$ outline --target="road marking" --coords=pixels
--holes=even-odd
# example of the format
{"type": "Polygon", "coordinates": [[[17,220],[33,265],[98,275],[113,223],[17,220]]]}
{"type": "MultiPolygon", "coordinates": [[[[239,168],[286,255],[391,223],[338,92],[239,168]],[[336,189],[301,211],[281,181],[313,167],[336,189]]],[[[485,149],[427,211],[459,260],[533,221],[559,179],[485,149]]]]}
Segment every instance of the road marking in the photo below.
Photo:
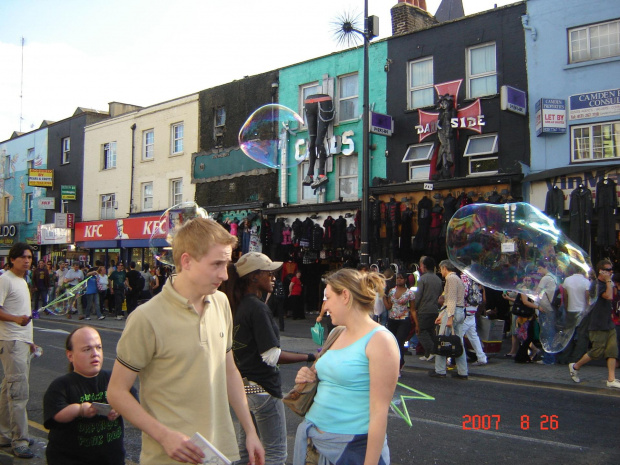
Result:
{"type": "MultiPolygon", "coordinates": [[[[510,439],[520,440],[539,444],[565,448],[579,450],[587,450],[587,447],[564,443],[560,442],[534,438],[512,434],[486,430],[472,430],[469,432],[483,434],[510,439]]],[[[412,422],[419,422],[461,430],[462,431],[462,425],[458,425],[434,420],[417,418],[412,418],[412,422]]]]}
{"type": "Polygon", "coordinates": [[[35,327],[34,329],[41,332],[53,333],[66,334],[70,334],[70,332],[65,330],[57,329],[53,329],[39,328],[35,327]]]}
{"type": "MultiPolygon", "coordinates": [[[[105,331],[111,332],[122,333],[124,328],[111,328],[100,326],[93,321],[91,322],[90,321],[84,322],[84,320],[79,321],[73,320],[68,321],[66,320],[43,320],[39,319],[38,322],[45,323],[59,324],[73,327],[77,326],[86,325],[86,323],[94,323],[90,325],[98,331],[100,332],[105,331]]],[[[43,328],[37,328],[35,325],[35,329],[46,330],[43,328]]],[[[61,330],[47,330],[50,331],[63,331],[61,330]]]]}

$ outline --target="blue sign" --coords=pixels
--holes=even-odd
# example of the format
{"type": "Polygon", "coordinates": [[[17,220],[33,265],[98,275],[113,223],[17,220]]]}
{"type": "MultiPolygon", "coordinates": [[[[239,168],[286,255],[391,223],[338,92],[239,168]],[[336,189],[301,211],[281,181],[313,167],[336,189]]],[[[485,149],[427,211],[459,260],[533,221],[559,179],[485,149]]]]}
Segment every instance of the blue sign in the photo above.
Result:
{"type": "Polygon", "coordinates": [[[373,133],[387,136],[391,136],[393,134],[394,126],[393,120],[391,116],[370,111],[370,132],[373,133]]]}
{"type": "Polygon", "coordinates": [[[527,97],[525,91],[509,86],[505,85],[502,86],[500,91],[501,103],[501,109],[514,112],[525,116],[527,112],[527,97]]]}
{"type": "Polygon", "coordinates": [[[566,117],[566,103],[564,99],[556,99],[542,98],[536,102],[535,107],[536,119],[535,126],[537,136],[547,133],[557,133],[561,134],[566,133],[567,128],[566,117]]]}
{"type": "Polygon", "coordinates": [[[573,120],[606,116],[610,116],[620,114],[620,88],[608,90],[591,92],[573,95],[569,97],[569,119],[573,120]]]}

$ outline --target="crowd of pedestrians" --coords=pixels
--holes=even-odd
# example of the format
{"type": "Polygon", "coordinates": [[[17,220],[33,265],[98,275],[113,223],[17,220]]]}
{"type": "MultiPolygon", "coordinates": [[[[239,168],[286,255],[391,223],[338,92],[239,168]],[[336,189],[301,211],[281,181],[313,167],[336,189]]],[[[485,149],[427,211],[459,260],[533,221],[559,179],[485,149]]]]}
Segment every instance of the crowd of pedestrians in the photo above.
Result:
{"type": "MultiPolygon", "coordinates": [[[[298,370],[295,383],[318,383],[314,402],[296,430],[293,465],[303,465],[316,455],[319,463],[388,463],[387,414],[407,353],[419,344],[421,360],[435,363],[428,375],[445,379],[452,364],[454,378],[468,380],[468,356],[466,350],[451,357],[437,351],[438,336],[455,335],[463,348],[469,340],[475,365],[484,366],[489,362],[477,330],[476,318],[491,313],[486,289],[445,259],[437,265],[432,257],[422,256],[415,271],[342,268],[323,277],[324,299],[318,319],[332,335],[333,344],[318,356],[281,350],[280,337],[288,302],[296,303],[292,316],[303,314],[301,273],[291,273],[286,284],[280,272],[283,264],[256,252],[246,254],[231,266],[232,252],[237,240],[213,220],[198,218],[184,224],[175,235],[173,254],[176,272],[169,277],[163,268],[136,270],[136,263],[111,263],[107,270],[100,261],[90,268],[59,262],[56,270],[43,260],[32,270],[33,251],[27,244],[17,243],[9,252],[10,267],[0,277],[0,357],[5,375],[0,390],[0,446],[11,447],[16,458],[33,458],[26,409],[29,398],[28,376],[31,354],[40,350],[33,341],[32,320],[55,297],[87,280],[79,297],[65,301],[62,313],[82,319],[105,318],[104,301],[117,319],[127,319],[112,372],[102,371],[103,355],[101,339],[94,327],[80,326],[66,338],[66,356],[70,363],[69,373],[54,380],[43,397],[44,424],[50,431],[46,453],[49,464],[121,464],[125,461],[123,417],[142,431],[142,464],[201,463],[206,453],[191,438],[197,431],[228,458],[239,463],[283,465],[287,459],[287,436],[280,363],[313,363],[298,370]],[[240,426],[235,434],[232,411],[240,426]],[[132,388],[139,377],[140,395],[132,388]]],[[[537,262],[537,283],[530,275],[524,276],[515,291],[502,294],[513,310],[509,332],[512,344],[508,356],[519,362],[559,363],[561,356],[544,350],[539,341],[561,328],[577,326],[576,334],[587,333],[590,344],[580,355],[576,338],[566,347],[576,359],[567,366],[573,382],[580,382],[581,369],[592,360],[605,358],[608,372],[607,387],[620,389],[620,381],[615,379],[620,331],[620,274],[614,275],[611,261],[601,260],[589,278],[572,268],[564,281],[566,314],[553,314],[559,281],[548,261],[537,262]]]]}

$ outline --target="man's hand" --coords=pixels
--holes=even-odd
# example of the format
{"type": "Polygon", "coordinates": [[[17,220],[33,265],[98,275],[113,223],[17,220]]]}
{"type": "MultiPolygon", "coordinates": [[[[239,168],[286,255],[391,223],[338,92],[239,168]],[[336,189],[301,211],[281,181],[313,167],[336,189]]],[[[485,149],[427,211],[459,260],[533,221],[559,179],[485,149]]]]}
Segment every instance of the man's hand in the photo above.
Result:
{"type": "Polygon", "coordinates": [[[21,315],[15,317],[14,322],[21,326],[25,326],[30,323],[31,319],[31,317],[27,315],[21,315]]]}
{"type": "Polygon", "coordinates": [[[453,316],[449,316],[451,317],[448,317],[446,324],[447,327],[452,327],[453,325],[453,316]]]}
{"type": "Polygon", "coordinates": [[[112,408],[107,416],[107,418],[109,421],[113,421],[120,417],[120,414],[113,409],[112,408]]]}
{"type": "Polygon", "coordinates": [[[256,433],[251,435],[246,435],[246,448],[248,452],[249,460],[250,465],[263,465],[265,462],[265,452],[263,447],[256,433]]]}
{"type": "Polygon", "coordinates": [[[81,404],[80,409],[80,415],[78,416],[81,416],[85,418],[92,418],[98,414],[97,410],[96,408],[92,406],[92,404],[88,402],[85,402],[81,404]]]}
{"type": "Polygon", "coordinates": [[[190,438],[180,432],[170,431],[164,438],[161,444],[168,456],[176,461],[183,463],[201,464],[204,457],[204,455],[198,446],[190,442],[190,438]]]}

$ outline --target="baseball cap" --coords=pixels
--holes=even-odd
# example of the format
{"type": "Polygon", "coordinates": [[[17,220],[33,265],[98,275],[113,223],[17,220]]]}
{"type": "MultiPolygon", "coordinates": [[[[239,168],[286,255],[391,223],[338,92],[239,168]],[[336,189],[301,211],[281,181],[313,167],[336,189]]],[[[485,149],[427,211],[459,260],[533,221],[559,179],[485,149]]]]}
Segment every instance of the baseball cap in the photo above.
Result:
{"type": "Polygon", "coordinates": [[[274,271],[278,269],[282,266],[283,262],[272,262],[270,258],[261,253],[255,252],[251,252],[246,254],[245,254],[239,259],[235,265],[238,275],[242,277],[252,272],[260,270],[263,271],[274,271]]]}

